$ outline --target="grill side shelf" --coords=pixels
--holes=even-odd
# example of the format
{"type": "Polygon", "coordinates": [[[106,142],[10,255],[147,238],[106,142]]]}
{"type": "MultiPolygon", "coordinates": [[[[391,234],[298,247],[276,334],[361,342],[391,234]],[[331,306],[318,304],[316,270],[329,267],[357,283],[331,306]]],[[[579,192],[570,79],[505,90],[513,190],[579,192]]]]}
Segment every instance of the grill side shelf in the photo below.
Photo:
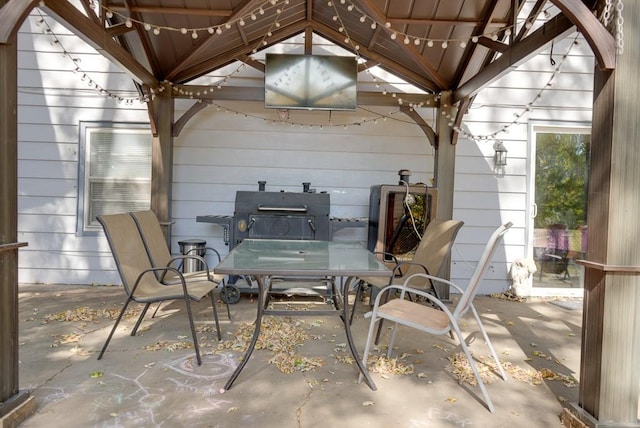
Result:
{"type": "Polygon", "coordinates": [[[343,218],[333,217],[330,219],[331,235],[335,232],[339,230],[347,228],[364,227],[368,226],[368,217],[356,218],[343,218]]]}
{"type": "Polygon", "coordinates": [[[227,215],[205,215],[196,217],[196,222],[210,223],[219,225],[224,228],[224,236],[223,238],[225,245],[229,245],[229,242],[233,239],[229,235],[233,233],[233,227],[234,217],[227,215]]]}

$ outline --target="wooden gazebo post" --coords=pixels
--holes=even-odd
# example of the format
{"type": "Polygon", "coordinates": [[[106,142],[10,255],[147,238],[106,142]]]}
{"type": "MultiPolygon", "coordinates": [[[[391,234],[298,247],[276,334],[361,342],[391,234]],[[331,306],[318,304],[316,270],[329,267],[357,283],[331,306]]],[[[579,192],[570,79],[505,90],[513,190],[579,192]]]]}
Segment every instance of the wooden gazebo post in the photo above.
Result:
{"type": "Polygon", "coordinates": [[[22,8],[16,7],[10,11],[14,14],[6,14],[7,8],[11,7],[6,0],[0,0],[0,32],[6,31],[0,35],[0,100],[0,326],[0,426],[14,426],[35,411],[35,399],[29,392],[19,390],[19,365],[18,342],[19,334],[18,311],[18,249],[26,244],[17,242],[17,28],[25,15],[32,7],[23,1],[22,8]]]}
{"type": "Polygon", "coordinates": [[[615,71],[596,70],[595,74],[588,217],[588,245],[585,268],[583,327],[579,401],[572,410],[589,426],[626,427],[640,427],[640,243],[640,223],[638,219],[640,208],[640,133],[638,126],[640,115],[640,88],[637,75],[640,68],[640,1],[626,1],[623,8],[624,28],[623,53],[617,55],[615,71]]]}

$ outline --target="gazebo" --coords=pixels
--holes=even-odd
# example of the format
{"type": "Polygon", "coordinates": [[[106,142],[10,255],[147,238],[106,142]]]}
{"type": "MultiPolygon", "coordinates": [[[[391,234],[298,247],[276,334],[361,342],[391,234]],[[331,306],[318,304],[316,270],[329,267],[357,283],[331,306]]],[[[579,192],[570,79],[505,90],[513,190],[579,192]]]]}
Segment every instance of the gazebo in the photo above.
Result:
{"type": "MultiPolygon", "coordinates": [[[[526,2],[511,0],[464,0],[460,2],[359,0],[278,0],[190,1],[188,7],[175,7],[158,0],[69,1],[65,0],[0,0],[0,124],[0,362],[0,417],[30,401],[28,392],[19,390],[18,373],[17,263],[19,248],[29,244],[17,239],[17,31],[34,6],[38,6],[132,76],[147,107],[153,135],[151,207],[163,222],[171,218],[172,152],[174,140],[193,117],[214,100],[263,101],[264,89],[225,86],[214,92],[190,82],[235,60],[264,73],[264,64],[251,58],[257,44],[267,47],[299,34],[305,34],[305,54],[311,54],[313,34],[317,34],[367,60],[358,64],[360,70],[377,65],[427,93],[426,97],[438,112],[435,127],[428,125],[412,106],[426,98],[407,96],[400,102],[404,114],[419,125],[435,152],[435,180],[439,191],[438,217],[451,219],[453,208],[456,143],[465,116],[479,91],[555,40],[577,30],[585,37],[596,59],[588,212],[590,237],[585,259],[584,310],[579,402],[573,406],[576,416],[591,426],[638,426],[639,369],[635,362],[640,358],[638,342],[640,298],[638,279],[640,255],[635,242],[638,231],[631,219],[639,206],[637,165],[640,155],[633,143],[637,138],[636,123],[640,110],[636,75],[640,60],[637,34],[640,6],[633,1],[614,5],[625,24],[626,37],[617,40],[597,16],[611,12],[613,1],[550,0],[560,13],[537,28],[532,25],[548,4],[546,0],[531,1],[524,21],[518,21],[526,2]],[[196,99],[190,109],[180,117],[175,117],[175,99],[196,99]],[[462,49],[446,49],[456,39],[462,49]],[[615,54],[623,45],[625,54],[615,54]]],[[[399,101],[373,91],[357,93],[360,105],[397,105],[399,101]]]]}

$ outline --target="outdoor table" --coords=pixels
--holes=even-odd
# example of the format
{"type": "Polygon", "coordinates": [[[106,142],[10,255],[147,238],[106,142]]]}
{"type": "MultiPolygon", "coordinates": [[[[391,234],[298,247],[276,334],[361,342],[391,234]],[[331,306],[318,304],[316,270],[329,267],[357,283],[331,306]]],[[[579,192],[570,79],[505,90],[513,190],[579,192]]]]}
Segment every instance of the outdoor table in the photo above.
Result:
{"type": "Polygon", "coordinates": [[[361,360],[354,344],[349,322],[348,287],[350,280],[359,277],[369,277],[374,276],[389,277],[392,272],[371,253],[358,242],[306,240],[245,239],[228,254],[214,269],[217,274],[248,276],[255,278],[258,286],[258,306],[254,333],[245,355],[225,386],[225,390],[229,389],[248,361],[253,351],[260,333],[262,317],[266,314],[282,314],[282,311],[271,310],[265,305],[269,288],[266,282],[271,277],[346,277],[344,288],[341,292],[342,302],[339,297],[333,300],[334,307],[332,311],[287,311],[293,314],[302,315],[338,315],[342,320],[351,352],[361,373],[372,390],[376,388],[361,360]]]}

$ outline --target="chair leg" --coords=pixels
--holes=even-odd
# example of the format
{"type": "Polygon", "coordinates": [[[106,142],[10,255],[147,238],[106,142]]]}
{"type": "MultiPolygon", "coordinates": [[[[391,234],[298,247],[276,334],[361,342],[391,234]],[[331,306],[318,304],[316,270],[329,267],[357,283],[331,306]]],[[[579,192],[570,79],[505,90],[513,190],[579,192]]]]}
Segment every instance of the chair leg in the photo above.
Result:
{"type": "MultiPolygon", "coordinates": [[[[363,353],[362,362],[365,369],[367,368],[367,362],[375,329],[376,321],[382,321],[382,319],[377,320],[377,311],[375,311],[372,314],[369,328],[367,336],[367,339],[363,353]]],[[[364,376],[361,372],[358,379],[358,383],[361,383],[364,378],[364,376]]]]}
{"type": "Polygon", "coordinates": [[[158,304],[152,315],[152,318],[156,318],[155,317],[158,311],[162,305],[163,302],[158,302],[158,304]]]}
{"type": "Polygon", "coordinates": [[[398,323],[394,323],[390,340],[388,346],[387,354],[387,358],[390,359],[393,350],[393,346],[395,341],[398,325],[398,323]]]}
{"type": "Polygon", "coordinates": [[[473,314],[476,319],[484,338],[485,342],[491,353],[493,359],[503,380],[506,381],[507,379],[506,375],[500,362],[496,352],[481,321],[478,313],[473,305],[471,305],[471,309],[473,314]]]}
{"type": "MultiPolygon", "coordinates": [[[[381,334],[383,325],[383,319],[381,318],[378,325],[378,328],[375,340],[375,344],[378,345],[381,334]]],[[[388,289],[385,293],[387,294],[382,298],[381,297],[381,302],[384,298],[384,303],[383,303],[379,306],[388,302],[390,298],[390,292],[388,289]]]]}
{"type": "MultiPolygon", "coordinates": [[[[221,332],[221,330],[218,317],[216,305],[216,300],[214,296],[214,292],[213,290],[209,293],[210,295],[212,305],[215,324],[216,325],[218,341],[221,341],[222,337],[221,332]]],[[[227,308],[228,310],[228,305],[227,308]]]]}
{"type": "Polygon", "coordinates": [[[125,303],[114,324],[98,356],[98,360],[102,359],[103,355],[105,352],[115,331],[125,312],[128,306],[132,299],[129,297],[125,303]]]}
{"type": "Polygon", "coordinates": [[[192,313],[191,304],[191,300],[189,296],[185,296],[184,298],[186,305],[189,321],[193,339],[197,362],[199,366],[202,364],[196,332],[192,313]]]}
{"type": "Polygon", "coordinates": [[[452,325],[459,340],[463,351],[469,363],[480,388],[485,399],[487,405],[490,412],[494,413],[494,407],[487,390],[478,371],[477,367],[468,347],[460,330],[458,325],[454,322],[452,325]]]}
{"type": "Polygon", "coordinates": [[[147,303],[144,307],[130,335],[134,337],[141,323],[145,316],[147,311],[150,306],[151,303],[147,303]]]}

